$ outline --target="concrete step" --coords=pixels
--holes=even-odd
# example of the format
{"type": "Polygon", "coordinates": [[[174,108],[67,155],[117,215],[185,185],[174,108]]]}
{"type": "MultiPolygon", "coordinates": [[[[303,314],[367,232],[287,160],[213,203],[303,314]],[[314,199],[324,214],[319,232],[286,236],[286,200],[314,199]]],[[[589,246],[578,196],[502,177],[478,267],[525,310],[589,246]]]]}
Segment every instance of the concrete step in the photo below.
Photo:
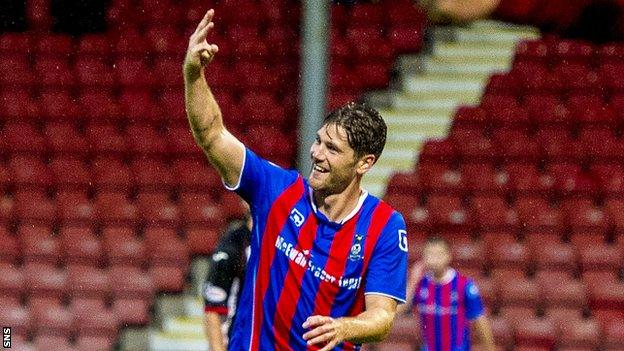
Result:
{"type": "Polygon", "coordinates": [[[393,97],[393,105],[398,109],[407,110],[412,109],[433,109],[437,108],[451,110],[455,110],[457,106],[462,104],[473,105],[477,104],[480,99],[481,92],[475,92],[470,94],[450,94],[453,95],[445,98],[431,99],[420,99],[414,94],[398,94],[393,97]]]}
{"type": "Polygon", "coordinates": [[[466,45],[463,43],[450,43],[440,43],[435,45],[433,49],[433,56],[438,57],[468,59],[473,58],[491,58],[508,59],[513,56],[514,48],[516,47],[495,45],[480,45],[476,44],[466,45]]]}
{"type": "Polygon", "coordinates": [[[441,77],[437,75],[426,75],[422,76],[412,76],[404,77],[403,82],[403,88],[406,93],[411,93],[419,96],[428,97],[427,95],[433,93],[440,97],[451,96],[458,94],[462,94],[468,96],[472,96],[481,91],[487,82],[488,76],[482,75],[471,79],[467,77],[455,77],[451,76],[445,77],[441,77]]]}
{"type": "Polygon", "coordinates": [[[198,337],[190,335],[172,335],[155,330],[151,330],[149,336],[149,349],[152,351],[208,351],[208,345],[204,336],[198,337]]]}
{"type": "Polygon", "coordinates": [[[508,71],[510,64],[507,62],[502,61],[493,63],[485,62],[478,62],[468,63],[461,65],[442,60],[436,57],[429,57],[424,59],[423,58],[421,66],[424,72],[441,76],[460,76],[460,75],[469,77],[482,79],[491,75],[492,70],[499,71],[508,71]]]}
{"type": "Polygon", "coordinates": [[[179,317],[168,318],[163,321],[162,332],[167,335],[170,335],[174,337],[180,336],[199,337],[203,337],[204,334],[202,325],[203,321],[202,317],[181,316],[177,316],[179,317]]]}

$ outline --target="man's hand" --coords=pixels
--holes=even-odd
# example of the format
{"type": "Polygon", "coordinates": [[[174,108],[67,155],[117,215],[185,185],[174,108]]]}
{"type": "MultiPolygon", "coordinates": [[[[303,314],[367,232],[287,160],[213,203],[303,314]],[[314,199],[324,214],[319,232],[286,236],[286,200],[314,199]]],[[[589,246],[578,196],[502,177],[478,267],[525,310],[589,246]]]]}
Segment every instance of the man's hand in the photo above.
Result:
{"type": "Polygon", "coordinates": [[[344,325],[341,321],[341,319],[334,319],[330,317],[317,315],[315,316],[311,316],[302,324],[303,328],[310,328],[311,330],[304,334],[303,338],[307,341],[308,345],[314,345],[318,344],[325,345],[318,351],[329,351],[341,343],[346,339],[346,335],[344,325]]]}
{"type": "Polygon", "coordinates": [[[214,10],[210,9],[201,20],[193,34],[190,37],[184,64],[184,70],[185,78],[198,77],[202,68],[211,62],[218,50],[218,46],[214,44],[209,44],[206,39],[209,32],[214,28],[214,24],[212,21],[214,14],[214,10]]]}

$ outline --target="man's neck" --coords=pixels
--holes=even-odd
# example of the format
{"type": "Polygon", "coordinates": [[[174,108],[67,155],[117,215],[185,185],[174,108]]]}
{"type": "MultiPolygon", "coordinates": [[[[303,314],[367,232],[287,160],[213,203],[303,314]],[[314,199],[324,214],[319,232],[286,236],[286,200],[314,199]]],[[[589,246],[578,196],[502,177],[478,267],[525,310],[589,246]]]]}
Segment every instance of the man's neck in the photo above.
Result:
{"type": "Polygon", "coordinates": [[[451,273],[452,272],[452,268],[449,267],[444,270],[443,270],[440,272],[434,272],[433,275],[434,280],[438,283],[443,283],[451,273]]]}
{"type": "Polygon", "coordinates": [[[353,182],[340,193],[327,195],[319,192],[313,192],[313,200],[317,208],[317,210],[324,214],[331,222],[340,222],[351,213],[358,205],[362,191],[359,182],[353,182]]]}

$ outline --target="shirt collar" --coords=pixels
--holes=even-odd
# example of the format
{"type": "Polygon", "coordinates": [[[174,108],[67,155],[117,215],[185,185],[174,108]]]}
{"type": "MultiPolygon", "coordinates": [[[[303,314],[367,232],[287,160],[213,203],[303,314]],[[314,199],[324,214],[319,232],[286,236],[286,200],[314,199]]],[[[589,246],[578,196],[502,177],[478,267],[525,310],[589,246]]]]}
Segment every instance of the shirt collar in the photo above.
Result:
{"type": "MultiPolygon", "coordinates": [[[[341,225],[345,223],[356,215],[362,207],[364,202],[368,196],[368,191],[362,189],[359,197],[358,202],[354,209],[344,218],[340,221],[336,223],[341,225]]],[[[316,215],[322,215],[326,218],[323,214],[319,212],[313,198],[313,189],[310,187],[308,187],[309,200],[311,204],[313,210],[316,215]]]]}

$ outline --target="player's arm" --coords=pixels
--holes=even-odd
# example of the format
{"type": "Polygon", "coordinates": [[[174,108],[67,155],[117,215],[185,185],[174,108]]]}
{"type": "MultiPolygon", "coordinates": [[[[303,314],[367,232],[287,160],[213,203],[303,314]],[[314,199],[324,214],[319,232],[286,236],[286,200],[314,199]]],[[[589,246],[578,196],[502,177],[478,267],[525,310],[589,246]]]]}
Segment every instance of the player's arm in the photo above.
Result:
{"type": "Polygon", "coordinates": [[[475,329],[477,334],[479,334],[481,343],[484,347],[486,351],[494,351],[495,349],[494,337],[493,336],[488,318],[484,314],[477,318],[472,321],[473,328],[475,329]]]}
{"type": "Polygon", "coordinates": [[[354,317],[344,317],[335,319],[325,316],[310,316],[302,326],[311,330],[304,334],[303,338],[311,345],[319,344],[324,346],[319,351],[327,351],[332,349],[344,341],[359,343],[377,342],[382,340],[386,337],[390,330],[395,316],[397,303],[394,299],[380,295],[370,294],[365,296],[365,311],[354,317]]]}
{"type": "Polygon", "coordinates": [[[406,298],[406,303],[402,304],[397,307],[397,314],[404,314],[408,312],[413,303],[413,300],[416,287],[418,283],[422,277],[424,270],[424,263],[421,261],[416,261],[412,267],[410,275],[408,281],[407,285],[406,298]]]}
{"type": "Polygon", "coordinates": [[[211,163],[217,170],[227,185],[236,184],[242,169],[244,158],[244,145],[225,129],[221,111],[207,83],[204,67],[208,65],[218,50],[217,46],[206,41],[207,34],[215,27],[212,18],[215,11],[209,10],[199,24],[190,38],[183,68],[185,87],[185,102],[187,115],[194,138],[204,152],[211,163]]]}
{"type": "Polygon", "coordinates": [[[225,343],[221,326],[223,322],[223,318],[221,314],[214,312],[210,311],[205,313],[204,318],[204,323],[205,331],[209,347],[211,351],[226,351],[225,343]]]}

